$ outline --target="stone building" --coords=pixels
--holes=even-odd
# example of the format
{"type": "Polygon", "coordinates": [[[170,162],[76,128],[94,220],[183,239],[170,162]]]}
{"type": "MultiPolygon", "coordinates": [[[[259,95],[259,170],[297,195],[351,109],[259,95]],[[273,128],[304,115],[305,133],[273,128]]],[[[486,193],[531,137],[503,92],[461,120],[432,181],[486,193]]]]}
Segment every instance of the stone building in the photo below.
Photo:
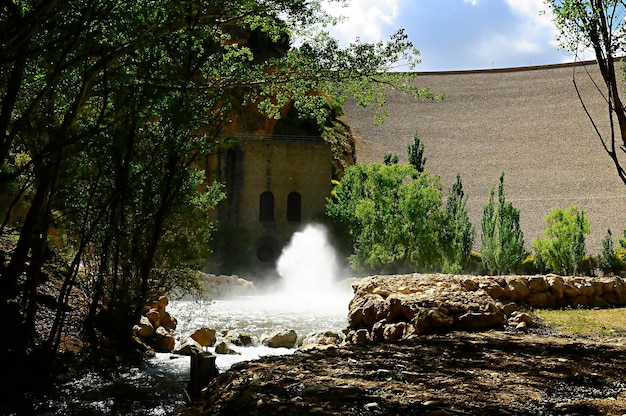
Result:
{"type": "Polygon", "coordinates": [[[330,194],[333,167],[330,146],[320,136],[262,136],[249,134],[236,136],[236,144],[220,149],[209,161],[210,171],[218,181],[224,183],[227,197],[218,207],[217,216],[218,228],[213,244],[214,254],[206,267],[212,272],[229,273],[263,273],[273,270],[282,248],[290,239],[292,235],[307,223],[323,221],[326,199],[330,194]]]}

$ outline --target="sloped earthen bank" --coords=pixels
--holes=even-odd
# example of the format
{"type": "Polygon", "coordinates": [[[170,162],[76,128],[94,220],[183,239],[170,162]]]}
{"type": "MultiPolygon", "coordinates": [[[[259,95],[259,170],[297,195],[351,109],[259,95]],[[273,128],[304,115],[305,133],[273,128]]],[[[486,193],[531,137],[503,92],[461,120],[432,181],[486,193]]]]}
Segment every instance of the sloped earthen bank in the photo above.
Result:
{"type": "Polygon", "coordinates": [[[611,307],[626,306],[626,281],[619,277],[601,278],[577,277],[563,277],[555,275],[535,276],[504,276],[488,277],[429,274],[410,274],[391,276],[371,276],[353,283],[354,296],[350,304],[348,326],[346,330],[346,342],[359,344],[367,342],[396,341],[424,334],[444,333],[450,331],[476,331],[503,328],[508,325],[525,327],[527,323],[532,325],[532,321],[526,322],[526,315],[518,313],[520,308],[611,307]]]}

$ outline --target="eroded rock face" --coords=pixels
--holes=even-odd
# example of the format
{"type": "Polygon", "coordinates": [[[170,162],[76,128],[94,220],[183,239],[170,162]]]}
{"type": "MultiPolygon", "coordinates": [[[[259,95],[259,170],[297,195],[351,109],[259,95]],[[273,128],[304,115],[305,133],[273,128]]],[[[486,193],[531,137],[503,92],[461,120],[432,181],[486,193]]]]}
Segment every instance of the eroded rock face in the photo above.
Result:
{"type": "Polygon", "coordinates": [[[346,342],[358,344],[368,342],[395,341],[420,335],[442,333],[450,331],[479,331],[502,328],[508,326],[524,329],[537,327],[530,315],[517,313],[519,306],[533,308],[576,307],[601,307],[626,305],[626,282],[619,277],[603,278],[562,277],[557,275],[537,276],[464,276],[433,274],[411,274],[391,276],[372,276],[361,279],[353,284],[354,296],[350,304],[346,342]]]}

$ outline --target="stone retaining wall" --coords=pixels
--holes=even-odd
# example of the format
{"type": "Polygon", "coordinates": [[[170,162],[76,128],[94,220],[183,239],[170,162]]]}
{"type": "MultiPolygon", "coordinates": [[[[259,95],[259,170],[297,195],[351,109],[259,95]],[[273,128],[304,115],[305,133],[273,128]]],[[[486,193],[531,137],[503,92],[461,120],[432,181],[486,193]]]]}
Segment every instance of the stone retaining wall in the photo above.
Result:
{"type": "Polygon", "coordinates": [[[455,330],[473,331],[503,328],[508,325],[526,325],[527,317],[518,312],[518,308],[613,307],[626,306],[626,281],[618,277],[605,278],[565,277],[555,275],[537,276],[496,276],[498,277],[412,274],[392,276],[373,276],[362,279],[353,284],[354,296],[350,304],[349,321],[346,331],[346,341],[356,343],[400,340],[423,334],[445,332],[455,330]]]}

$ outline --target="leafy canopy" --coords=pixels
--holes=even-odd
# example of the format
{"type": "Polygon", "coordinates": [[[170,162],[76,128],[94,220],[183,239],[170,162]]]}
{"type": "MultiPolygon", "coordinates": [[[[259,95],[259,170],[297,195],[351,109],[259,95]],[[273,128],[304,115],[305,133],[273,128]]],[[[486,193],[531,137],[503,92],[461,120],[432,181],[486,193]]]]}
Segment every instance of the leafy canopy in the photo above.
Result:
{"type": "Polygon", "coordinates": [[[429,270],[435,268],[441,261],[439,230],[445,214],[442,208],[442,193],[439,187],[439,180],[426,172],[419,173],[410,165],[372,163],[363,165],[359,164],[348,167],[343,179],[334,186],[333,197],[327,201],[327,214],[346,225],[349,234],[353,242],[353,253],[349,260],[355,269],[366,272],[379,272],[394,273],[418,270],[429,270]]]}
{"type": "Polygon", "coordinates": [[[577,206],[571,206],[564,210],[560,208],[554,208],[546,218],[546,230],[544,231],[545,239],[536,239],[534,243],[537,258],[555,273],[563,275],[574,274],[578,271],[586,251],[585,246],[585,235],[589,233],[589,222],[586,217],[584,210],[580,210],[577,206]]]}

